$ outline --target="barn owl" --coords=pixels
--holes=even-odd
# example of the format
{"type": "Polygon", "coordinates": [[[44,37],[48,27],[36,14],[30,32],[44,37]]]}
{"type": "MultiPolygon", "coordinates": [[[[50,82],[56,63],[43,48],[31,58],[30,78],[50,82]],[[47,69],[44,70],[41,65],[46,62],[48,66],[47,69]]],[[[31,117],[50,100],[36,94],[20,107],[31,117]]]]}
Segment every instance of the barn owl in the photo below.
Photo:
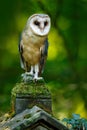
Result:
{"type": "Polygon", "coordinates": [[[41,76],[40,78],[41,73],[42,73],[45,62],[47,58],[48,46],[48,34],[50,30],[51,23],[50,18],[47,14],[35,14],[31,16],[30,16],[28,20],[27,21],[26,25],[21,35],[21,37],[19,45],[20,59],[21,63],[21,67],[25,70],[25,74],[30,75],[32,75],[34,80],[38,80],[42,78],[41,76]]]}

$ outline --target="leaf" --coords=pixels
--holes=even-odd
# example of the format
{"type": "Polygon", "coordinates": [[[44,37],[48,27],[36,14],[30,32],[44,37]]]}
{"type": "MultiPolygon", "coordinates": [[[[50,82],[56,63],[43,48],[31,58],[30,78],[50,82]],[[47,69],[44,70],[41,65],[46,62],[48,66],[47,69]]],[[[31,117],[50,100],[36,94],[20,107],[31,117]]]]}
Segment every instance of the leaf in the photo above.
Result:
{"type": "Polygon", "coordinates": [[[73,119],[72,118],[69,122],[69,124],[75,124],[75,120],[73,119]]]}
{"type": "Polygon", "coordinates": [[[72,113],[73,119],[77,120],[80,119],[80,115],[78,114],[73,114],[72,113]]]}
{"type": "Polygon", "coordinates": [[[86,129],[87,130],[87,122],[85,122],[84,125],[86,129]]]}
{"type": "Polygon", "coordinates": [[[61,121],[68,123],[69,121],[69,119],[67,118],[65,118],[61,121]]]}

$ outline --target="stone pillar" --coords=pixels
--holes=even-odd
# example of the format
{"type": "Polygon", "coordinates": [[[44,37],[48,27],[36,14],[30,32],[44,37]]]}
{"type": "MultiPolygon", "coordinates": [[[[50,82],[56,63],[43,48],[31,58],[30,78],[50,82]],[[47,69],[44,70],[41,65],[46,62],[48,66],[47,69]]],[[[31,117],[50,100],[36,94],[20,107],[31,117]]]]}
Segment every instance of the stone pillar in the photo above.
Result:
{"type": "Polygon", "coordinates": [[[14,88],[12,90],[12,107],[15,113],[16,114],[20,113],[26,109],[29,108],[29,109],[36,105],[37,106],[38,106],[44,110],[50,113],[52,112],[52,104],[51,95],[49,91],[46,86],[44,81],[40,82],[41,81],[35,82],[22,82],[24,81],[21,82],[16,84],[14,88]]]}

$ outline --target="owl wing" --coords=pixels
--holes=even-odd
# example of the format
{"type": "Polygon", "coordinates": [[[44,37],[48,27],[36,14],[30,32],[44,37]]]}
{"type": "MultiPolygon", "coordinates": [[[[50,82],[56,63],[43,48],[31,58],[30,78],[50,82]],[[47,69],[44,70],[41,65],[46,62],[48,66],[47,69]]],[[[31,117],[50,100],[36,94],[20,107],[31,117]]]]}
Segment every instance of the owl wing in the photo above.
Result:
{"type": "Polygon", "coordinates": [[[19,43],[19,47],[20,59],[21,68],[25,69],[24,64],[24,59],[22,55],[23,53],[23,46],[22,37],[20,35],[19,43]]]}
{"type": "Polygon", "coordinates": [[[44,44],[40,49],[41,53],[41,57],[39,65],[39,75],[43,72],[44,66],[47,58],[48,52],[48,47],[49,45],[47,37],[44,44]]]}

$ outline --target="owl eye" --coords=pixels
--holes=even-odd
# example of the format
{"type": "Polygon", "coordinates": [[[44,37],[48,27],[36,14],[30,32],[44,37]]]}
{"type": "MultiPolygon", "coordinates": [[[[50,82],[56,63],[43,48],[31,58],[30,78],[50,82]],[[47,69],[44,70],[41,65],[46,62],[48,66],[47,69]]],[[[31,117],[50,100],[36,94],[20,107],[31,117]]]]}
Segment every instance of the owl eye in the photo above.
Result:
{"type": "Polygon", "coordinates": [[[40,22],[36,21],[34,21],[34,24],[38,26],[40,25],[40,22]]]}
{"type": "Polygon", "coordinates": [[[44,23],[44,26],[47,26],[48,24],[48,22],[46,20],[44,23]]]}

